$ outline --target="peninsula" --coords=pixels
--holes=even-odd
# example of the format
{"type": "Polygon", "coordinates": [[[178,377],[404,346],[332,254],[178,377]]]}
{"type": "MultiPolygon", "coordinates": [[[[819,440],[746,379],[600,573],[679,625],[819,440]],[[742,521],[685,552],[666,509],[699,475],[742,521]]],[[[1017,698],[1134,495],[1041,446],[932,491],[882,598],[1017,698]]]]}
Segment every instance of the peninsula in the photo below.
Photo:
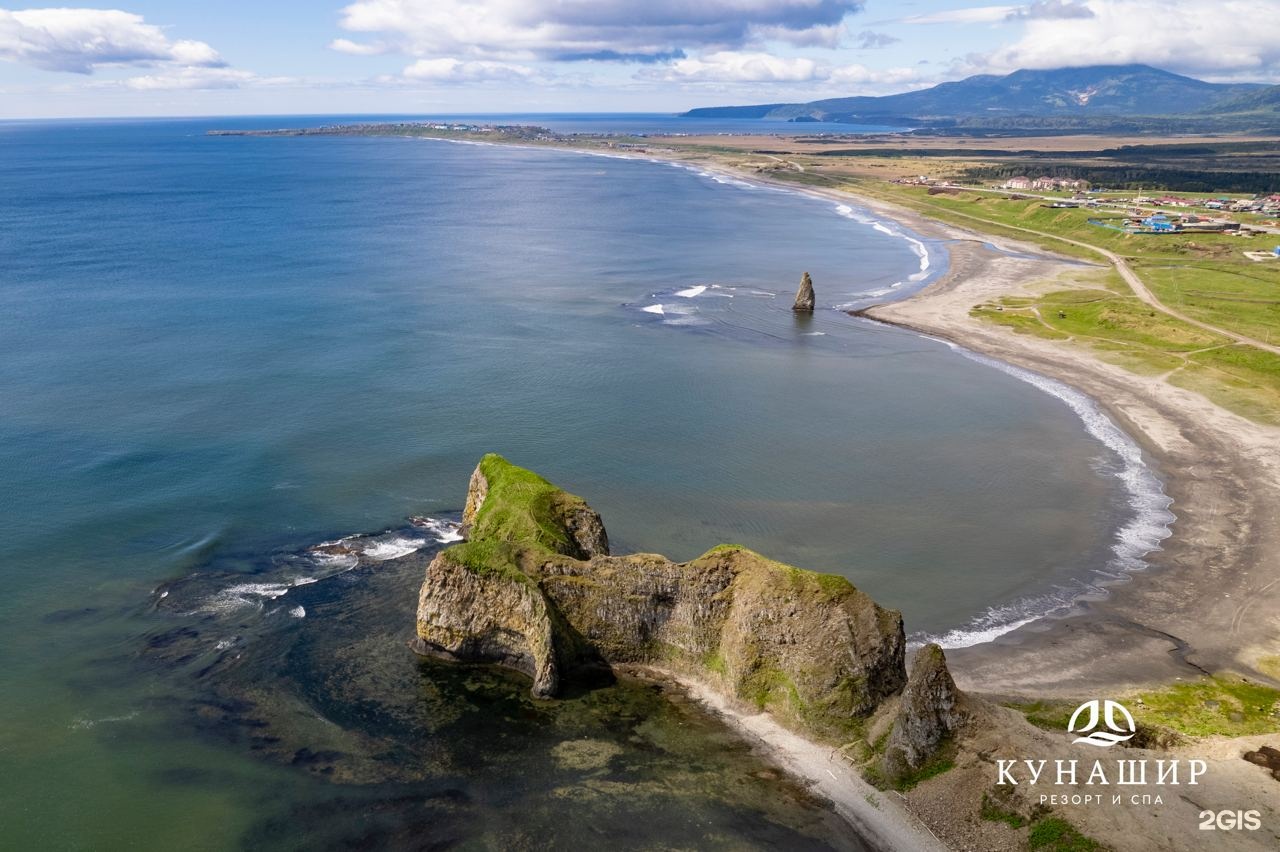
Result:
{"type": "MultiPolygon", "coordinates": [[[[469,483],[462,528],[467,541],[440,552],[427,567],[419,598],[414,650],[451,661],[498,664],[528,674],[535,697],[552,698],[573,678],[594,678],[611,667],[652,669],[684,682],[732,715],[766,714],[783,728],[842,751],[855,747],[865,771],[889,784],[910,786],[938,769],[940,756],[966,717],[940,647],[930,644],[919,651],[908,680],[902,616],[878,605],[841,576],[811,572],[773,561],[740,546],[722,545],[687,563],[676,563],[656,554],[611,555],[602,518],[583,500],[493,453],[481,459],[469,483]]],[[[832,794],[865,835],[897,848],[941,849],[904,813],[867,806],[873,787],[846,781],[856,794],[832,794]]],[[[810,765],[802,774],[821,782],[823,767],[810,765]]]]}

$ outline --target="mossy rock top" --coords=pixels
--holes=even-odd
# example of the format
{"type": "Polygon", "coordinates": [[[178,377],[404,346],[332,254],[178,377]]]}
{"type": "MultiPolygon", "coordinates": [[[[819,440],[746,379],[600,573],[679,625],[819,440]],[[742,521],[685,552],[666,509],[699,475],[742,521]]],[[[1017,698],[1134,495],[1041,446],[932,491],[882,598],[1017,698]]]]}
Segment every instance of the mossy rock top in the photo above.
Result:
{"type": "Polygon", "coordinates": [[[900,614],[881,607],[842,576],[807,571],[768,558],[737,544],[718,545],[689,562],[677,563],[657,554],[610,555],[603,521],[583,499],[493,453],[482,458],[471,479],[464,519],[465,542],[439,553],[428,568],[418,607],[418,650],[455,660],[496,662],[531,674],[536,695],[555,695],[563,678],[584,667],[629,663],[656,665],[692,675],[736,700],[773,712],[782,723],[828,739],[842,737],[905,683],[905,639],[900,614]]]}

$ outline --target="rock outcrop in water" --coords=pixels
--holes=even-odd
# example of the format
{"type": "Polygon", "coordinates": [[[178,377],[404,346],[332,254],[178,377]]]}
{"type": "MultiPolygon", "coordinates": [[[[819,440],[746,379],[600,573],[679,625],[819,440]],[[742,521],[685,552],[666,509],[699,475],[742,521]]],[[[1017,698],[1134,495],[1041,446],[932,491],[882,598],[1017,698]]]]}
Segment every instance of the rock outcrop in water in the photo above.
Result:
{"type": "Polygon", "coordinates": [[[959,693],[947,668],[942,649],[935,643],[921,648],[917,653],[885,751],[882,770],[889,779],[899,779],[923,767],[937,752],[940,746],[952,735],[962,718],[958,707],[959,693]]]}
{"type": "Polygon", "coordinates": [[[789,727],[835,740],[850,732],[885,699],[899,692],[905,683],[903,622],[899,613],[882,608],[842,577],[813,573],[775,562],[739,546],[720,546],[685,564],[652,554],[610,556],[601,517],[582,500],[496,455],[487,455],[472,476],[464,518],[468,540],[438,554],[428,567],[418,605],[416,651],[453,660],[502,664],[530,675],[535,696],[553,697],[576,669],[604,664],[652,664],[697,677],[733,699],[769,711],[789,727]]]}
{"type": "Polygon", "coordinates": [[[804,272],[792,309],[794,312],[809,313],[815,312],[816,298],[811,278],[809,272],[804,272]]]}

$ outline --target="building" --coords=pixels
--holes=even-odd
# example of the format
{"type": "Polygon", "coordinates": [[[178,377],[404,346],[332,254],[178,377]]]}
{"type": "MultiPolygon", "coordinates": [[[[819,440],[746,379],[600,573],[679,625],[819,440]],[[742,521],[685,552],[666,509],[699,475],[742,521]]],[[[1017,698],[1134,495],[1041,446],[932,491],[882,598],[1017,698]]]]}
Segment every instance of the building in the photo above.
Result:
{"type": "Polygon", "coordinates": [[[1025,190],[1032,188],[1032,181],[1028,178],[1024,176],[1019,176],[1006,180],[1001,188],[1019,190],[1025,190]]]}

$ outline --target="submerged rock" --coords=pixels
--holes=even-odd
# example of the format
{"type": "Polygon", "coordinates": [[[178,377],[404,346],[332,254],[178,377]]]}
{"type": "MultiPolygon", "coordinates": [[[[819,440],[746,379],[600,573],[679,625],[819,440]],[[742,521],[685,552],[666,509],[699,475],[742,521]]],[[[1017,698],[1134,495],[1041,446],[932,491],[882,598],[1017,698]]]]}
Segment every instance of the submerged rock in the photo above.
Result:
{"type": "Polygon", "coordinates": [[[935,643],[921,648],[917,653],[885,751],[882,768],[885,775],[892,780],[897,780],[927,764],[960,724],[962,715],[958,708],[959,693],[948,670],[942,648],[935,643]]]}
{"type": "Polygon", "coordinates": [[[532,676],[535,696],[552,697],[575,670],[614,663],[658,665],[702,679],[729,697],[773,712],[784,724],[824,738],[839,738],[903,686],[905,642],[901,615],[878,605],[842,577],[814,573],[778,563],[739,546],[720,546],[685,564],[652,554],[611,556],[601,517],[582,500],[496,455],[487,455],[472,477],[465,518],[469,540],[438,554],[428,567],[419,600],[416,651],[453,660],[496,663],[532,676]]]}
{"type": "Polygon", "coordinates": [[[796,312],[812,313],[815,310],[816,298],[811,278],[809,273],[805,272],[795,298],[792,310],[796,312]]]}

